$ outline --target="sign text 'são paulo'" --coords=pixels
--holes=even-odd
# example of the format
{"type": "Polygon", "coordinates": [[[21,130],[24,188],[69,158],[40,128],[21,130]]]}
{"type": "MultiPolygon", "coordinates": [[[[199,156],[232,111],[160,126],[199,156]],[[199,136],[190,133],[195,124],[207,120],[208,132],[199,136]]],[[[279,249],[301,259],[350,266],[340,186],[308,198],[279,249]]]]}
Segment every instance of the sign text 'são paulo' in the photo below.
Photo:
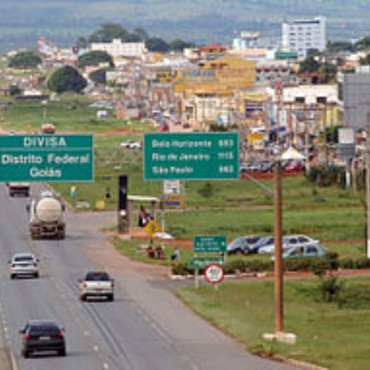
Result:
{"type": "Polygon", "coordinates": [[[144,180],[194,180],[217,179],[221,180],[234,179],[239,179],[239,137],[237,132],[228,132],[224,133],[149,133],[144,135],[144,180]]]}
{"type": "Polygon", "coordinates": [[[94,166],[93,159],[93,136],[89,134],[82,135],[0,135],[0,182],[52,182],[75,181],[93,181],[93,170],[94,166]]]}

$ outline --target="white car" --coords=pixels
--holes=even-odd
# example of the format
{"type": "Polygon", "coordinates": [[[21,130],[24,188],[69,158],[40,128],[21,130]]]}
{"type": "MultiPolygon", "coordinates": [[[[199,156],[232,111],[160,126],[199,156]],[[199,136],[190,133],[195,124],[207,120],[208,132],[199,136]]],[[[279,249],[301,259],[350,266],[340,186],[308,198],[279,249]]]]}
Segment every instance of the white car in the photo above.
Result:
{"type": "Polygon", "coordinates": [[[89,271],[83,280],[79,280],[80,284],[79,291],[79,296],[81,301],[85,301],[88,297],[105,297],[109,301],[114,301],[114,280],[110,277],[108,273],[104,271],[89,271]]]}
{"type": "Polygon", "coordinates": [[[10,274],[11,280],[19,276],[32,276],[38,279],[39,275],[38,263],[39,261],[32,253],[18,253],[13,256],[11,261],[9,261],[10,267],[10,274]]]}
{"type": "MultiPolygon", "coordinates": [[[[297,245],[302,246],[318,244],[320,240],[316,240],[309,237],[305,235],[290,235],[288,236],[284,236],[282,240],[282,245],[283,251],[285,251],[292,247],[297,245]]],[[[270,254],[274,253],[275,249],[275,245],[276,244],[272,243],[268,245],[266,245],[258,249],[258,253],[263,254],[270,254]]]]}
{"type": "Polygon", "coordinates": [[[130,140],[126,140],[128,141],[121,142],[120,146],[124,148],[133,149],[141,149],[142,147],[142,146],[141,142],[130,140]]]}

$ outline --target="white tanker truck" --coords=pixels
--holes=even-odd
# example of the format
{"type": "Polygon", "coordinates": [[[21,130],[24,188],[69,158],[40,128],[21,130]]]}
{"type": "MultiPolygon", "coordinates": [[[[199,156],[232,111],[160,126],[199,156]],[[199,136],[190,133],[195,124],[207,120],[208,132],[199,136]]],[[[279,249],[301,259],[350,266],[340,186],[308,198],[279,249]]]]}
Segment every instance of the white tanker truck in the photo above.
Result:
{"type": "Polygon", "coordinates": [[[27,210],[30,212],[29,227],[30,235],[32,239],[50,238],[57,239],[65,239],[65,223],[63,220],[63,214],[65,210],[65,206],[58,197],[56,197],[51,191],[43,191],[40,197],[32,200],[30,205],[27,206],[27,210]]]}

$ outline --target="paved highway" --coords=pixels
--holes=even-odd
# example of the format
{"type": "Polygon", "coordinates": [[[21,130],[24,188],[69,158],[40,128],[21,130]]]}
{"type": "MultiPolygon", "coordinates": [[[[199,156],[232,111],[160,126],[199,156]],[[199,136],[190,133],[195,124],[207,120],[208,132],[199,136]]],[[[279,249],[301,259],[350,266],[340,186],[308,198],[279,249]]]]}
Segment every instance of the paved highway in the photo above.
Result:
{"type": "MultiPolygon", "coordinates": [[[[49,240],[33,241],[29,238],[27,226],[28,221],[26,209],[28,198],[9,198],[5,184],[0,184],[0,262],[1,266],[0,299],[1,343],[11,351],[17,369],[56,370],[70,369],[87,370],[115,369],[120,370],[177,370],[272,369],[292,369],[289,365],[275,363],[250,355],[239,345],[194,315],[165,288],[166,284],[136,271],[133,264],[123,257],[112,258],[116,253],[106,240],[106,236],[94,230],[93,225],[104,223],[97,214],[84,215],[67,212],[66,218],[67,226],[66,239],[62,241],[49,240]],[[66,329],[67,357],[37,355],[29,359],[23,359],[20,354],[21,335],[17,333],[28,319],[55,319],[66,329]],[[116,280],[116,298],[114,302],[80,302],[78,298],[78,279],[83,277],[85,272],[92,268],[106,268],[116,280]],[[40,279],[10,279],[7,262],[15,252],[32,251],[40,260],[40,279]]],[[[31,191],[36,194],[40,189],[39,185],[34,184],[31,191]]]]}

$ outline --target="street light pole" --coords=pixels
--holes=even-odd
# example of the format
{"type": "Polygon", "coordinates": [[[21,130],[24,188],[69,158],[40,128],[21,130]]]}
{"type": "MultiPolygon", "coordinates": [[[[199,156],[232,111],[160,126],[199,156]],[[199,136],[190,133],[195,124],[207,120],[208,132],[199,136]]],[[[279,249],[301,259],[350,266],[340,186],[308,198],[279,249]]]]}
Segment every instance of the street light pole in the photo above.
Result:
{"type": "Polygon", "coordinates": [[[280,159],[275,160],[274,175],[274,233],[275,255],[274,267],[275,283],[275,333],[278,337],[278,334],[283,332],[283,276],[282,253],[282,197],[281,174],[281,168],[280,159]]]}

